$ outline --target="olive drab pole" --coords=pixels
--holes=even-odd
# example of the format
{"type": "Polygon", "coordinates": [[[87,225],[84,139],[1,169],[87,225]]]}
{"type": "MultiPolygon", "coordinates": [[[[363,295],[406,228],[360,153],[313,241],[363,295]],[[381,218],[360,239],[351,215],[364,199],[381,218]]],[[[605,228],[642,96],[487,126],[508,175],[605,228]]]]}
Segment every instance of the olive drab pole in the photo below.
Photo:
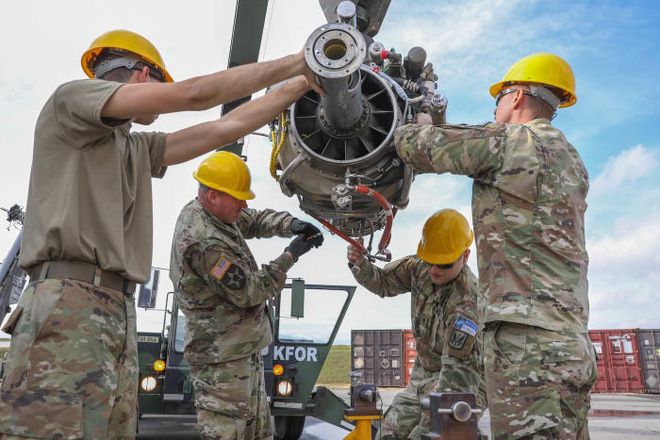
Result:
{"type": "MultiPolygon", "coordinates": [[[[259,54],[267,9],[269,0],[237,0],[228,64],[228,68],[250,63],[257,62],[259,54]]],[[[251,100],[251,95],[226,103],[222,106],[221,115],[223,116],[239,106],[251,100]]],[[[244,138],[242,138],[233,143],[217,148],[218,151],[229,151],[241,156],[244,138]]]]}

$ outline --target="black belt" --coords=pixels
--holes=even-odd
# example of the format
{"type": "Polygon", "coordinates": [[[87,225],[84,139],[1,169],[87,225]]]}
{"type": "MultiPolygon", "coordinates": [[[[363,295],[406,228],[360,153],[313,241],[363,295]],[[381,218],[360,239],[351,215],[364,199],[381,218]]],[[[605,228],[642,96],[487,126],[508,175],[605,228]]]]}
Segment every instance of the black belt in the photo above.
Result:
{"type": "Polygon", "coordinates": [[[99,286],[108,288],[126,293],[132,295],[135,291],[136,283],[125,278],[115,272],[104,270],[93,264],[81,262],[61,261],[47,261],[36,265],[26,270],[29,276],[31,281],[41,281],[48,278],[64,278],[76,280],[99,286]]]}

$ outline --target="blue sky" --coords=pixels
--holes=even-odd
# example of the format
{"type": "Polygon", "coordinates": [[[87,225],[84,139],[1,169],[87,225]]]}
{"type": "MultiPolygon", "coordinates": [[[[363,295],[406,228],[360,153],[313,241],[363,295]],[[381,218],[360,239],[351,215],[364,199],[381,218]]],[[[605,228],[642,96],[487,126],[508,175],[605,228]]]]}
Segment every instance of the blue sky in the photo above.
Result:
{"type": "MultiPolygon", "coordinates": [[[[492,120],[494,101],[487,91],[517,59],[535,52],[554,52],[567,60],[576,74],[578,102],[574,107],[560,110],[554,122],[578,149],[590,173],[591,187],[587,217],[587,244],[590,255],[591,328],[660,328],[660,176],[660,140],[658,134],[660,91],[657,80],[660,69],[660,13],[655,1],[518,1],[514,0],[410,1],[393,0],[377,40],[404,53],[412,46],[423,46],[440,77],[439,88],[449,99],[449,122],[476,124],[492,120]]],[[[58,84],[83,76],[79,66],[80,55],[98,34],[114,28],[128,28],[143,34],[157,45],[176,80],[223,69],[226,65],[235,2],[196,1],[185,8],[181,2],[163,1],[155,5],[116,0],[111,8],[101,1],[69,1],[65,9],[61,3],[45,1],[13,2],[3,8],[3,16],[10,17],[0,29],[0,37],[5,43],[0,64],[0,144],[4,158],[0,163],[0,206],[26,202],[34,124],[43,103],[58,84]]],[[[414,252],[424,219],[438,208],[453,207],[470,216],[471,182],[462,176],[423,176],[415,179],[409,207],[397,216],[391,249],[395,258],[414,252]]],[[[324,21],[317,1],[271,0],[260,58],[271,59],[298,51],[309,34],[324,21]]],[[[168,266],[170,238],[178,211],[194,194],[195,182],[189,177],[198,161],[172,167],[164,180],[154,182],[154,265],[168,266]]],[[[409,295],[383,301],[360,288],[339,337],[346,340],[350,329],[409,327],[409,295]]],[[[289,274],[316,283],[354,284],[345,260],[345,245],[339,238],[326,235],[326,245],[302,259],[289,274]]],[[[246,149],[257,195],[251,206],[284,209],[304,218],[295,201],[282,195],[267,172],[268,143],[251,136],[246,149]]],[[[204,112],[162,116],[150,130],[171,131],[219,116],[219,108],[204,112]]],[[[259,262],[266,262],[280,253],[288,241],[274,238],[250,244],[259,262]]],[[[18,232],[0,227],[0,255],[7,251],[18,232]]],[[[476,272],[476,258],[469,262],[476,272]]]]}

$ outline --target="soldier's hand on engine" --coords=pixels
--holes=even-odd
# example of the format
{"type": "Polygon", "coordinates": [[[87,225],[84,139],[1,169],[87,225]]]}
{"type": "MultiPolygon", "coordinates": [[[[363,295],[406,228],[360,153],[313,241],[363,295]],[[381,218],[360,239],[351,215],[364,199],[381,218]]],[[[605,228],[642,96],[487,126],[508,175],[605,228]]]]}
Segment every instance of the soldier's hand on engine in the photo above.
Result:
{"type": "MultiPolygon", "coordinates": [[[[291,220],[290,228],[293,233],[297,235],[303,235],[306,237],[308,237],[319,234],[322,236],[321,232],[318,227],[309,222],[304,221],[296,218],[291,220]]],[[[321,241],[322,244],[322,238],[321,241]]]]}
{"type": "Polygon", "coordinates": [[[364,255],[362,254],[361,249],[356,246],[353,245],[349,245],[348,248],[347,256],[349,263],[353,264],[355,266],[359,266],[364,260],[364,255]]]}
{"type": "Polygon", "coordinates": [[[325,95],[325,92],[319,84],[317,75],[314,72],[307,64],[306,60],[304,60],[304,49],[302,49],[298,55],[303,57],[303,61],[305,64],[304,72],[303,73],[310,88],[320,95],[325,95]]]}
{"type": "Polygon", "coordinates": [[[309,251],[313,247],[319,247],[323,241],[323,236],[319,231],[319,234],[307,237],[303,235],[299,235],[291,241],[291,243],[285,249],[285,251],[290,253],[295,261],[298,261],[298,258],[309,251]]]}

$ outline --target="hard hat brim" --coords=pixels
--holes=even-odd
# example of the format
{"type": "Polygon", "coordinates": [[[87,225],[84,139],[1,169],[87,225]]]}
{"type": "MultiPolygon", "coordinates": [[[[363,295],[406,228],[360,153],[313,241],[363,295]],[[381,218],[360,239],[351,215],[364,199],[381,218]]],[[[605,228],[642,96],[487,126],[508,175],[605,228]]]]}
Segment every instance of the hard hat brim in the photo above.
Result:
{"type": "Polygon", "coordinates": [[[218,185],[205,179],[199,178],[197,171],[193,171],[193,178],[205,186],[214,190],[228,194],[235,198],[239,200],[251,200],[256,197],[254,193],[251,189],[247,191],[239,191],[221,187],[218,185]]]}
{"type": "MultiPolygon", "coordinates": [[[[504,84],[511,82],[509,81],[501,81],[494,84],[488,89],[490,94],[493,98],[497,98],[497,96],[503,88],[504,84]]],[[[563,108],[573,106],[577,101],[577,97],[573,94],[568,91],[564,90],[568,95],[570,96],[569,100],[560,104],[558,108],[563,108]]],[[[514,83],[517,84],[538,84],[536,83],[528,83],[521,81],[514,83]]],[[[562,88],[558,86],[551,84],[543,84],[548,85],[559,88],[559,89],[563,90],[562,88]]]]}
{"type": "Polygon", "coordinates": [[[468,244],[464,249],[460,249],[452,253],[446,254],[435,253],[427,251],[425,248],[422,240],[419,241],[417,252],[417,256],[423,261],[430,264],[434,264],[443,265],[455,263],[461,256],[464,253],[469,249],[473,241],[473,233],[471,230],[468,244]]]}

